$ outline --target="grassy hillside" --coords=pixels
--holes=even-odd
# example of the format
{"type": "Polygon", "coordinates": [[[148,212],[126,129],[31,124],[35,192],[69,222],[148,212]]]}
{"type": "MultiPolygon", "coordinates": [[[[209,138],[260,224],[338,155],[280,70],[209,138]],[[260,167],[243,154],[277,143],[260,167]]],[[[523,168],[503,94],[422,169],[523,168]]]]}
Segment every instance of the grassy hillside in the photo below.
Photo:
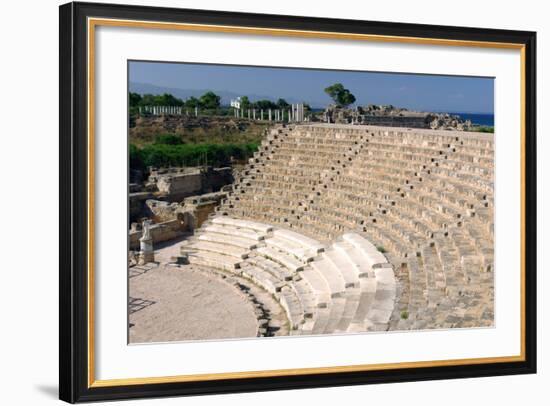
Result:
{"type": "Polygon", "coordinates": [[[242,120],[231,117],[216,116],[204,117],[167,116],[151,117],[138,117],[130,126],[130,142],[136,145],[142,145],[155,142],[157,137],[164,134],[171,134],[180,137],[182,143],[232,143],[255,142],[261,140],[264,131],[269,125],[265,122],[242,120]]]}
{"type": "Polygon", "coordinates": [[[257,150],[268,124],[219,116],[203,117],[162,116],[160,117],[138,117],[131,125],[129,134],[130,138],[130,168],[136,170],[145,170],[150,166],[160,167],[175,166],[191,166],[206,165],[221,166],[245,162],[257,150]]]}

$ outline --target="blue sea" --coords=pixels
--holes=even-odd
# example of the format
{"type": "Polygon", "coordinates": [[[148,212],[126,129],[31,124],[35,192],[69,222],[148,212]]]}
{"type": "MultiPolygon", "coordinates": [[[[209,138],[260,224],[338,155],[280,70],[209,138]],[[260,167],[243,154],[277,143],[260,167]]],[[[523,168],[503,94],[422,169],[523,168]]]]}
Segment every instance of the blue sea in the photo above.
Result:
{"type": "Polygon", "coordinates": [[[454,112],[448,114],[454,115],[458,115],[464,120],[471,120],[472,123],[482,126],[494,126],[494,114],[486,114],[470,113],[466,113],[454,112]]]}

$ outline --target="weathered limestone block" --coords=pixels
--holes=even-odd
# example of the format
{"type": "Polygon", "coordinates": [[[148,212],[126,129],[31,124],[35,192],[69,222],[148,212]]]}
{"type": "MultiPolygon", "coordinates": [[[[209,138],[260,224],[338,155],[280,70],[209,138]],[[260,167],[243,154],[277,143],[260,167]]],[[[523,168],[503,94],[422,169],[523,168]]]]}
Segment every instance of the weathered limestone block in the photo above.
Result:
{"type": "Polygon", "coordinates": [[[138,260],[138,264],[145,264],[149,263],[154,262],[154,258],[153,239],[150,230],[151,220],[147,220],[142,223],[143,225],[143,230],[141,238],[139,239],[140,245],[140,250],[138,260]]]}

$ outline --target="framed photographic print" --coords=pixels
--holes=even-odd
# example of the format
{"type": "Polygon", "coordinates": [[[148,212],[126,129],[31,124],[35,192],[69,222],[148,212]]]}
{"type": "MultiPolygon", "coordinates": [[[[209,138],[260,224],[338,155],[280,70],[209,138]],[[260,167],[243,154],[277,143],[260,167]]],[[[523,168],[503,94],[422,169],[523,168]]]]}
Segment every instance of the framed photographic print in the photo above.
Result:
{"type": "Polygon", "coordinates": [[[535,33],[530,32],[84,3],[71,3],[60,6],[60,398],[69,402],[333,386],[530,373],[536,372],[536,294],[535,33]]]}

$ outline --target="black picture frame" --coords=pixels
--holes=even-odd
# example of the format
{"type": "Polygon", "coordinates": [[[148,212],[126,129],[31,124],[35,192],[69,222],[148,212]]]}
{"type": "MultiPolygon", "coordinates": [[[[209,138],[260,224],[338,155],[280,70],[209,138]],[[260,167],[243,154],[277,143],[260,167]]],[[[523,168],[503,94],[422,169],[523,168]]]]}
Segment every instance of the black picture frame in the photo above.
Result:
{"type": "Polygon", "coordinates": [[[60,6],[60,29],[59,38],[60,60],[60,162],[60,240],[59,299],[60,333],[59,350],[60,355],[59,398],[68,402],[76,402],[153,397],[244,392],[444,379],[536,373],[536,118],[536,36],[535,32],[334,19],[150,7],[84,3],[76,2],[60,6]],[[88,374],[89,364],[88,342],[89,336],[87,311],[89,288],[86,276],[88,263],[88,222],[87,211],[89,202],[87,170],[87,130],[88,120],[87,99],[87,20],[90,17],[266,28],[347,33],[420,38],[519,44],[523,46],[525,54],[524,113],[525,182],[524,189],[524,293],[524,359],[519,361],[480,364],[420,367],[358,372],[316,373],[312,374],[213,380],[192,382],[173,382],[94,387],[90,385],[88,374]]]}

